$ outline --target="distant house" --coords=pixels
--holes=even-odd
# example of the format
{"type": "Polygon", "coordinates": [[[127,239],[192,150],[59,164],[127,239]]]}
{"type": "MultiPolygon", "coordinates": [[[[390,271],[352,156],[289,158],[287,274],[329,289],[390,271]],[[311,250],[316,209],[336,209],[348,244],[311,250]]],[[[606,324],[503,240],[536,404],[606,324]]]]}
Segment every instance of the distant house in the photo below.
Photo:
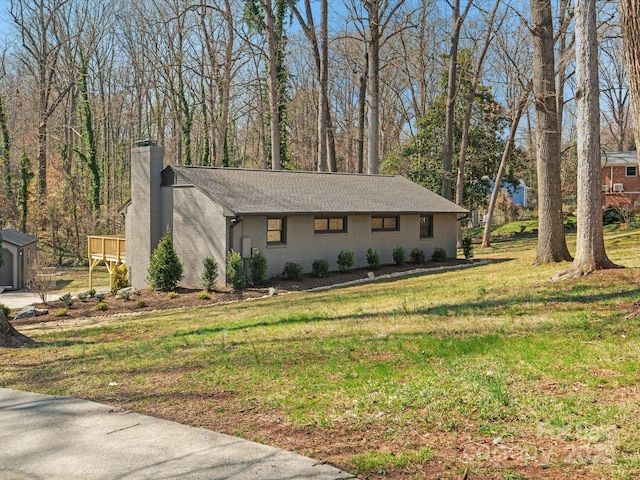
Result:
{"type": "Polygon", "coordinates": [[[369,175],[199,167],[170,165],[163,169],[163,148],[151,145],[132,149],[131,170],[131,202],[125,206],[127,258],[131,283],[135,288],[145,288],[150,256],[167,228],[171,231],[175,248],[184,268],[184,285],[200,285],[204,258],[213,256],[219,265],[219,281],[223,284],[226,274],[226,254],[232,248],[247,260],[257,249],[266,255],[268,262],[267,277],[279,275],[287,262],[298,262],[305,272],[311,272],[312,261],[322,259],[329,262],[331,270],[337,270],[336,260],[340,251],[349,249],[355,253],[355,268],[366,266],[367,248],[379,250],[382,263],[392,263],[392,251],[397,246],[404,247],[408,256],[412,248],[422,248],[428,259],[436,247],[443,248],[449,257],[455,258],[457,215],[468,213],[465,209],[400,176],[369,175]]]}
{"type": "Polygon", "coordinates": [[[11,289],[16,290],[25,286],[28,278],[28,267],[33,257],[36,253],[37,243],[37,239],[29,235],[10,228],[2,228],[2,252],[3,264],[0,268],[0,290],[5,289],[11,289]]]}
{"type": "MultiPolygon", "coordinates": [[[[502,182],[501,193],[511,200],[515,204],[526,209],[528,206],[528,202],[527,193],[530,189],[521,178],[516,185],[508,182],[502,182]]],[[[490,179],[490,186],[488,195],[491,196],[494,186],[494,181],[490,179]]]]}
{"type": "Polygon", "coordinates": [[[606,152],[601,156],[602,174],[602,196],[603,208],[612,206],[626,208],[633,212],[640,213],[640,177],[638,174],[638,152],[634,151],[621,151],[617,152],[606,152]]]}

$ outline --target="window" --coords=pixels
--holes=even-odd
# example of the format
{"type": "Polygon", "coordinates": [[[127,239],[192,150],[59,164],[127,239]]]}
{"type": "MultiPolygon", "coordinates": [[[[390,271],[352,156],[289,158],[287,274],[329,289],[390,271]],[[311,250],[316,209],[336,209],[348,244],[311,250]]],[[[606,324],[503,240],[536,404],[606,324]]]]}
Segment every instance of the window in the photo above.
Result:
{"type": "Polygon", "coordinates": [[[286,244],[286,218],[267,218],[267,245],[286,244]]]}
{"type": "Polygon", "coordinates": [[[626,169],[626,176],[629,177],[633,177],[637,176],[637,166],[627,166],[626,169]]]}
{"type": "Polygon", "coordinates": [[[396,216],[384,217],[376,216],[372,216],[371,225],[372,231],[399,231],[399,218],[396,216]]]}
{"type": "Polygon", "coordinates": [[[434,237],[433,236],[433,215],[421,215],[420,218],[420,239],[430,238],[434,237]]]}
{"type": "Polygon", "coordinates": [[[316,217],[314,220],[314,233],[343,233],[347,231],[346,228],[347,223],[346,221],[346,217],[316,217]]]}

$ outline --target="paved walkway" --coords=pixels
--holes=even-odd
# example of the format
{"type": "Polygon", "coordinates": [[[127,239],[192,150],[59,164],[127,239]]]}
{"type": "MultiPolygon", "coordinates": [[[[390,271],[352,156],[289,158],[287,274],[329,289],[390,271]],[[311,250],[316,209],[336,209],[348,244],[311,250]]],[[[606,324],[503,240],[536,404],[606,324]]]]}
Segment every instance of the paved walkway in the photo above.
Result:
{"type": "Polygon", "coordinates": [[[20,309],[26,306],[41,302],[39,295],[33,292],[22,290],[15,291],[9,290],[0,293],[0,303],[7,306],[12,309],[20,309]]]}
{"type": "Polygon", "coordinates": [[[333,467],[290,452],[201,429],[126,411],[93,402],[66,397],[49,396],[0,388],[0,417],[2,424],[0,431],[0,477],[4,480],[96,480],[181,479],[292,480],[333,480],[356,478],[333,467]]]}

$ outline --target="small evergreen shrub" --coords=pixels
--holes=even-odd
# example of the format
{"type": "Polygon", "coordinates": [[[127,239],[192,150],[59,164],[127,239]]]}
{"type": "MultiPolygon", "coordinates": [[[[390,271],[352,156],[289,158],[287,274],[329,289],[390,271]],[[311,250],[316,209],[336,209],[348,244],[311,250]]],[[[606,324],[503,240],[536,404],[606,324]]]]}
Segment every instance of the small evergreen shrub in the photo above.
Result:
{"type": "Polygon", "coordinates": [[[328,261],[322,259],[320,260],[314,260],[312,264],[312,276],[319,278],[325,278],[327,274],[329,269],[329,265],[328,261]]]}
{"type": "Polygon", "coordinates": [[[76,296],[78,299],[79,300],[83,302],[87,299],[88,295],[88,293],[86,292],[79,292],[76,296]]]}
{"type": "Polygon", "coordinates": [[[111,273],[111,293],[115,293],[124,288],[129,287],[128,276],[128,270],[126,264],[119,264],[114,267],[111,273]]]}
{"type": "Polygon", "coordinates": [[[465,236],[462,240],[462,248],[465,259],[471,259],[473,256],[473,249],[472,238],[469,236],[465,236]]]}
{"type": "Polygon", "coordinates": [[[69,316],[69,312],[67,308],[61,308],[57,310],[54,315],[57,317],[69,316]]]}
{"type": "Polygon", "coordinates": [[[109,307],[108,306],[105,302],[100,302],[96,304],[96,310],[100,311],[104,311],[108,310],[109,307]]]}
{"type": "Polygon", "coordinates": [[[419,248],[415,248],[411,250],[410,254],[410,258],[411,262],[418,265],[422,265],[426,263],[426,258],[425,254],[423,250],[419,248]]]}
{"type": "Polygon", "coordinates": [[[204,289],[207,291],[212,291],[215,287],[217,281],[218,275],[218,265],[216,261],[213,257],[206,257],[203,262],[203,271],[201,277],[204,289]]]}
{"type": "Polygon", "coordinates": [[[197,298],[203,300],[209,300],[211,299],[211,295],[206,291],[204,291],[198,293],[197,298]]]}
{"type": "Polygon", "coordinates": [[[265,279],[267,268],[267,259],[265,255],[260,251],[255,251],[250,261],[251,282],[255,285],[262,285],[265,279]]]}
{"type": "Polygon", "coordinates": [[[447,260],[447,256],[446,252],[443,248],[437,247],[436,247],[433,252],[431,258],[432,261],[445,261],[447,260]]]}
{"type": "Polygon", "coordinates": [[[137,300],[135,303],[136,307],[139,308],[144,308],[148,306],[147,302],[143,300],[137,300]]]}
{"type": "Polygon", "coordinates": [[[281,275],[283,279],[292,280],[300,280],[302,277],[302,267],[299,263],[295,262],[287,262],[284,267],[281,275]]]}
{"type": "Polygon", "coordinates": [[[379,269],[380,267],[380,251],[369,248],[367,251],[366,256],[368,267],[369,268],[373,270],[379,269]]]}
{"type": "Polygon", "coordinates": [[[119,298],[123,299],[125,301],[129,301],[131,297],[131,291],[127,290],[124,290],[118,294],[119,298]]]}
{"type": "Polygon", "coordinates": [[[179,295],[177,292],[173,291],[167,293],[167,298],[172,299],[174,299],[180,296],[179,295]]]}
{"type": "Polygon", "coordinates": [[[159,243],[151,258],[149,268],[147,274],[147,279],[151,288],[155,290],[160,290],[166,292],[173,290],[177,285],[183,276],[183,267],[174,249],[172,238],[168,228],[166,233],[159,243]]]}
{"type": "Polygon", "coordinates": [[[393,260],[395,265],[399,266],[403,266],[405,264],[406,260],[406,254],[405,249],[401,246],[396,246],[393,251],[392,254],[393,260]]]}
{"type": "Polygon", "coordinates": [[[94,296],[97,302],[102,302],[104,299],[106,295],[103,293],[96,293],[94,296]]]}
{"type": "Polygon", "coordinates": [[[244,288],[245,284],[244,269],[244,264],[241,255],[233,250],[231,250],[227,253],[226,264],[226,269],[227,283],[234,289],[238,290],[244,288]]]}
{"type": "Polygon", "coordinates": [[[8,318],[10,314],[10,308],[7,306],[1,303],[0,304],[0,311],[2,311],[3,312],[5,317],[8,318]]]}
{"type": "Polygon", "coordinates": [[[69,308],[73,305],[74,301],[70,293],[67,293],[59,297],[59,301],[67,308],[69,308]]]}
{"type": "Polygon", "coordinates": [[[338,255],[337,263],[339,271],[343,272],[347,272],[353,267],[354,263],[354,252],[347,250],[342,250],[338,255]]]}
{"type": "Polygon", "coordinates": [[[93,288],[87,292],[87,294],[90,298],[94,298],[96,295],[96,290],[93,288]]]}

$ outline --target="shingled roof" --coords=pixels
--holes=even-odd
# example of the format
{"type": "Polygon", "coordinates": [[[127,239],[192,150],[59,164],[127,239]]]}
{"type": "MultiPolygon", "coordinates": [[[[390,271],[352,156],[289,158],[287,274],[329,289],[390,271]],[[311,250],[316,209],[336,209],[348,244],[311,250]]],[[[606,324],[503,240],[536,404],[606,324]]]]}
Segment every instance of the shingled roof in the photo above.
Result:
{"type": "Polygon", "coordinates": [[[176,175],[174,182],[192,185],[234,215],[253,214],[355,214],[450,213],[465,214],[467,210],[427,189],[400,176],[260,170],[184,166],[168,166],[162,176],[172,172],[176,175]]]}
{"type": "Polygon", "coordinates": [[[21,232],[15,230],[10,228],[4,228],[1,230],[2,238],[3,242],[6,242],[16,246],[21,247],[28,245],[37,241],[37,239],[31,236],[21,232]]]}
{"type": "Polygon", "coordinates": [[[603,152],[601,159],[601,166],[629,166],[638,165],[638,151],[614,151],[612,152],[603,152]]]}

